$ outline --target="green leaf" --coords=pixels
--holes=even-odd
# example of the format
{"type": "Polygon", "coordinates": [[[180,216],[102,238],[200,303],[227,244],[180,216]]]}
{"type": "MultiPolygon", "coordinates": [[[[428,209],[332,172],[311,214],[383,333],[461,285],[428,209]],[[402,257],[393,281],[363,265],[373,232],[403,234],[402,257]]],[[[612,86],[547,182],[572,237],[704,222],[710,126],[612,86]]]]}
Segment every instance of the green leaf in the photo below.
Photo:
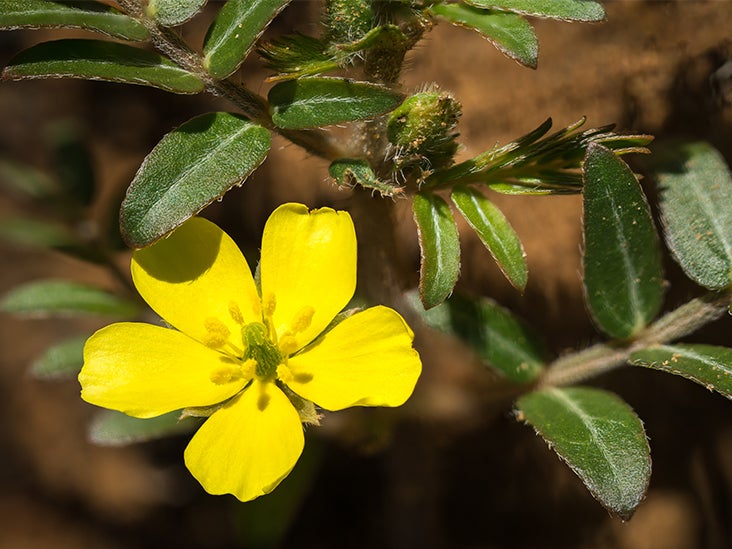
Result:
{"type": "Polygon", "coordinates": [[[291,0],[228,0],[219,12],[209,29],[205,39],[203,48],[205,56],[204,65],[211,75],[220,79],[227,77],[236,70],[251,50],[257,40],[277,14],[288,4],[291,0]]]}
{"type": "Polygon", "coordinates": [[[413,214],[417,226],[421,255],[420,280],[419,289],[422,302],[427,309],[434,307],[446,299],[455,286],[460,268],[460,250],[458,229],[448,204],[439,196],[429,193],[417,193],[413,200],[413,214]]]}
{"type": "Polygon", "coordinates": [[[722,289],[732,284],[732,176],[722,156],[709,144],[698,142],[670,146],[660,150],[655,165],[660,191],[660,203],[666,239],[673,256],[688,276],[703,287],[714,290],[722,289]]]}
{"type": "Polygon", "coordinates": [[[175,411],[152,418],[142,419],[129,416],[121,412],[110,410],[101,410],[94,418],[89,428],[89,438],[92,443],[103,446],[120,446],[149,441],[171,436],[193,432],[201,423],[200,419],[188,417],[181,419],[181,411],[175,411]]]}
{"type": "Polygon", "coordinates": [[[380,181],[376,176],[371,166],[366,160],[360,159],[349,159],[345,158],[333,161],[329,167],[329,173],[336,181],[339,186],[353,187],[356,184],[377,191],[383,196],[390,196],[401,195],[404,191],[403,187],[398,187],[390,183],[380,181]]]}
{"type": "Polygon", "coordinates": [[[537,334],[509,311],[501,307],[493,301],[485,298],[471,299],[455,293],[445,302],[429,310],[423,310],[415,294],[408,295],[408,299],[427,325],[442,332],[458,337],[477,353],[488,365],[498,370],[509,380],[517,383],[524,384],[534,381],[544,369],[546,352],[537,334]]]}
{"type": "Polygon", "coordinates": [[[33,363],[31,367],[31,372],[34,377],[41,379],[69,379],[75,377],[81,369],[83,362],[83,348],[89,336],[85,335],[71,338],[50,347],[37,359],[33,363]]]}
{"type": "Polygon", "coordinates": [[[148,15],[154,18],[161,26],[171,27],[180,25],[193,18],[203,7],[208,0],[149,0],[147,10],[148,15]]]}
{"type": "Polygon", "coordinates": [[[145,40],[149,37],[147,30],[140,22],[110,7],[96,2],[83,1],[69,2],[38,0],[0,0],[0,29],[9,30],[13,29],[50,27],[55,28],[80,28],[100,32],[107,35],[123,39],[136,41],[145,40]]]}
{"type": "Polygon", "coordinates": [[[626,338],[635,335],[655,317],[660,308],[663,295],[662,269],[659,242],[646,199],[635,176],[625,163],[606,147],[593,143],[588,146],[584,167],[584,281],[588,306],[593,317],[600,328],[613,337],[626,338]]]}
{"type": "Polygon", "coordinates": [[[97,251],[83,244],[72,231],[69,227],[52,221],[40,220],[28,218],[7,218],[0,220],[0,238],[17,245],[30,247],[49,248],[85,260],[99,263],[103,259],[97,251]]]}
{"type": "Polygon", "coordinates": [[[456,25],[463,26],[474,29],[486,38],[503,53],[521,64],[536,69],[538,58],[538,41],[531,25],[520,16],[509,13],[484,10],[457,3],[431,5],[428,10],[433,14],[444,18],[456,25]]]}
{"type": "Polygon", "coordinates": [[[726,347],[698,344],[680,344],[678,345],[659,345],[633,352],[630,357],[631,364],[668,372],[685,377],[721,394],[728,398],[732,399],[732,349],[726,347]]]}
{"type": "Polygon", "coordinates": [[[144,85],[158,88],[175,93],[192,94],[202,92],[205,84],[197,76],[182,69],[166,58],[156,53],[127,45],[113,42],[81,39],[65,39],[39,44],[23,51],[14,57],[5,68],[2,74],[3,79],[18,80],[44,78],[76,78],[144,85]]]}
{"type": "Polygon", "coordinates": [[[87,206],[91,204],[95,194],[96,180],[90,151],[78,127],[72,121],[66,120],[57,122],[49,127],[48,132],[53,149],[54,155],[55,172],[63,189],[82,206],[87,206]]]}
{"type": "Polygon", "coordinates": [[[264,160],[270,148],[271,138],[268,131],[238,115],[219,112],[205,114],[192,119],[165,136],[145,159],[130,186],[121,208],[120,220],[123,236],[128,244],[134,247],[147,246],[178,226],[236,185],[240,185],[264,160]]]}
{"type": "Polygon", "coordinates": [[[273,121],[279,128],[294,129],[302,129],[323,126],[369,118],[382,114],[395,108],[401,103],[401,97],[387,88],[365,82],[358,82],[342,78],[311,77],[283,82],[271,88],[268,98],[273,121]]]}
{"type": "Polygon", "coordinates": [[[601,21],[605,19],[605,11],[600,3],[588,0],[464,0],[469,4],[479,8],[504,10],[526,15],[572,21],[601,21]]]}
{"type": "Polygon", "coordinates": [[[99,315],[110,315],[129,318],[135,316],[139,310],[136,304],[99,288],[66,280],[38,280],[18,286],[6,294],[0,303],[0,310],[7,313],[19,314],[36,317],[61,316],[67,316],[84,314],[99,315]]]}
{"type": "Polygon", "coordinates": [[[630,407],[614,394],[596,389],[574,387],[565,389],[551,388],[524,395],[517,402],[517,418],[531,425],[556,453],[580,478],[595,498],[611,512],[626,520],[630,518],[646,493],[651,471],[650,451],[642,423],[630,407]]]}
{"type": "Polygon", "coordinates": [[[466,186],[455,186],[451,195],[452,200],[463,216],[479,237],[494,258],[504,274],[514,287],[522,291],[525,289],[528,273],[524,250],[517,235],[503,214],[491,201],[478,191],[466,186]]]}
{"type": "Polygon", "coordinates": [[[59,187],[53,180],[44,173],[30,166],[3,159],[0,162],[0,185],[19,194],[35,199],[46,199],[54,196],[59,193],[59,187]]]}
{"type": "Polygon", "coordinates": [[[277,76],[267,78],[271,81],[297,78],[331,71],[339,68],[339,64],[334,55],[327,51],[327,44],[322,40],[302,34],[294,34],[277,38],[259,47],[258,52],[265,61],[268,67],[279,73],[277,76]]]}

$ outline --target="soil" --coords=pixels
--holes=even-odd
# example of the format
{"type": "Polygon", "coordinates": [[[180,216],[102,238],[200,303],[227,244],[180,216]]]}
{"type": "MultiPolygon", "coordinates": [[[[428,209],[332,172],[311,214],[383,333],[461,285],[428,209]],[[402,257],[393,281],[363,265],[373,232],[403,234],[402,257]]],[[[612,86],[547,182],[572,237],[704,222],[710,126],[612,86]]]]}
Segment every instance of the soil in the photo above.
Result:
{"type": "MultiPolygon", "coordinates": [[[[121,448],[99,447],[87,442],[87,427],[96,411],[79,399],[76,380],[45,382],[28,375],[28,365],[52,342],[105,325],[105,319],[23,320],[0,315],[0,466],[0,548],[266,547],[381,547],[682,549],[731,547],[732,543],[732,410],[729,401],[681,379],[650,371],[618,370],[592,383],[622,395],[644,421],[650,439],[654,470],[646,500],[627,524],[608,515],[571,472],[528,427],[516,423],[509,406],[487,410],[480,396],[491,375],[449,339],[418,331],[417,343],[424,360],[424,375],[411,402],[401,411],[358,409],[326,416],[323,428],[308,430],[306,452],[292,475],[272,495],[247,505],[205,494],[181,464],[185,437],[121,448]]],[[[404,89],[416,90],[431,82],[453,93],[463,105],[460,157],[465,158],[528,132],[551,115],[558,129],[586,115],[588,128],[615,122],[621,130],[710,141],[732,162],[732,83],[709,78],[732,57],[732,2],[607,1],[608,21],[599,25],[535,21],[540,44],[539,68],[533,71],[510,61],[473,32],[440,23],[409,56],[404,89]]],[[[198,113],[227,107],[221,101],[202,96],[185,97],[133,86],[58,80],[0,84],[0,156],[52,170],[46,130],[55,122],[71,119],[88,138],[102,191],[90,214],[100,224],[111,218],[103,204],[124,190],[145,155],[166,132],[198,113]]],[[[460,290],[490,297],[524,316],[557,354],[600,340],[584,309],[580,280],[581,198],[492,196],[522,237],[529,262],[529,284],[523,296],[510,287],[472,232],[464,230],[460,290]]],[[[206,210],[255,256],[264,220],[276,205],[286,200],[344,208],[350,196],[327,181],[327,164],[278,138],[266,163],[246,184],[206,210]]],[[[64,277],[116,287],[108,272],[62,255],[1,244],[0,293],[35,278],[64,277]]],[[[408,201],[396,201],[400,254],[415,281],[418,253],[408,201]]],[[[31,43],[63,36],[89,36],[77,31],[1,32],[0,64],[31,43]]],[[[275,23],[271,32],[314,30],[318,5],[296,1],[275,23]]],[[[701,293],[667,260],[668,309],[701,293]]],[[[699,341],[730,345],[732,318],[725,318],[693,336],[699,341]]],[[[0,196],[0,217],[38,211],[25,199],[4,191],[0,196]]],[[[255,60],[247,63],[240,77],[262,94],[265,71],[255,60]]],[[[200,40],[212,10],[184,31],[191,40],[200,40]]]]}

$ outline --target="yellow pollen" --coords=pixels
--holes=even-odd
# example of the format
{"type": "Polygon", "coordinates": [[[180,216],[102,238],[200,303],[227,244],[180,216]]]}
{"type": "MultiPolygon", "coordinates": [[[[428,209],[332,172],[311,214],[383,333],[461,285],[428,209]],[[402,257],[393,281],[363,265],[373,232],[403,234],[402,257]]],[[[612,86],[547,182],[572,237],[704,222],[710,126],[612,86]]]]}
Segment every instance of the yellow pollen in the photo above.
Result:
{"type": "Polygon", "coordinates": [[[276,371],[278,379],[279,379],[286,384],[292,381],[294,377],[289,367],[284,364],[279,364],[276,371]]]}
{"type": "Polygon", "coordinates": [[[274,294],[270,293],[262,297],[264,298],[262,299],[263,311],[263,315],[265,319],[272,317],[276,308],[276,299],[274,294]]]}
{"type": "Polygon", "coordinates": [[[288,332],[281,337],[279,341],[279,347],[281,352],[285,357],[295,352],[298,348],[298,343],[295,337],[288,332]]]}
{"type": "Polygon", "coordinates": [[[210,375],[210,380],[217,385],[225,384],[240,378],[240,371],[238,367],[233,365],[223,365],[213,370],[210,375]]]}
{"type": "Polygon", "coordinates": [[[301,333],[307,329],[311,324],[315,311],[312,306],[303,306],[294,317],[291,324],[290,329],[293,334],[301,333]]]}
{"type": "Polygon", "coordinates": [[[237,324],[242,325],[244,324],[243,316],[239,307],[237,303],[233,301],[229,301],[228,307],[229,313],[231,317],[237,324]]]}
{"type": "Polygon", "coordinates": [[[257,362],[251,358],[245,361],[240,365],[240,369],[242,378],[249,379],[253,378],[255,374],[257,362]]]}

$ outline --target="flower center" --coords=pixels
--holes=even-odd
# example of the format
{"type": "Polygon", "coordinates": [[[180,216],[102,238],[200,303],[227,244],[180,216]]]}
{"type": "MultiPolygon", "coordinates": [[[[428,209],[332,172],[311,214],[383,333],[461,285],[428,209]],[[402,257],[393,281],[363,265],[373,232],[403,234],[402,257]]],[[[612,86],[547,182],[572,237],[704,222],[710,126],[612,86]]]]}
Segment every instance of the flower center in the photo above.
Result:
{"type": "Polygon", "coordinates": [[[276,377],[278,365],[282,364],[282,356],[277,346],[272,342],[268,336],[267,329],[262,323],[257,322],[244,325],[242,328],[242,339],[246,347],[244,359],[253,359],[256,363],[255,373],[259,378],[266,379],[272,379],[276,377]]]}

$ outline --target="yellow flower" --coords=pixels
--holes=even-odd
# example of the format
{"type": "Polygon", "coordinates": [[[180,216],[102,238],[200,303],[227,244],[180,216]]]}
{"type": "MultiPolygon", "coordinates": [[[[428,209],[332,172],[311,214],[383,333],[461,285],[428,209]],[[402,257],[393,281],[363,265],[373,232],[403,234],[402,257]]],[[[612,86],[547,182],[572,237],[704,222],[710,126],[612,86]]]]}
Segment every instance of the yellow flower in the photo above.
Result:
{"type": "Polygon", "coordinates": [[[310,212],[301,204],[284,204],[272,213],[264,229],[260,267],[261,293],[242,254],[231,238],[213,223],[193,217],[165,239],[134,253],[131,267],[134,283],[143,298],[173,329],[141,323],[116,323],[97,331],[84,348],[84,365],[79,376],[84,401],[145,419],[185,408],[216,407],[193,437],[184,453],[187,467],[210,494],[231,493],[244,502],[272,491],[292,470],[303,449],[304,439],[300,416],[290,399],[294,393],[329,411],[355,406],[400,406],[411,394],[421,370],[420,358],[412,346],[413,333],[398,313],[381,305],[356,313],[326,330],[354,294],[356,279],[356,237],[350,215],[325,208],[310,212]]]}

